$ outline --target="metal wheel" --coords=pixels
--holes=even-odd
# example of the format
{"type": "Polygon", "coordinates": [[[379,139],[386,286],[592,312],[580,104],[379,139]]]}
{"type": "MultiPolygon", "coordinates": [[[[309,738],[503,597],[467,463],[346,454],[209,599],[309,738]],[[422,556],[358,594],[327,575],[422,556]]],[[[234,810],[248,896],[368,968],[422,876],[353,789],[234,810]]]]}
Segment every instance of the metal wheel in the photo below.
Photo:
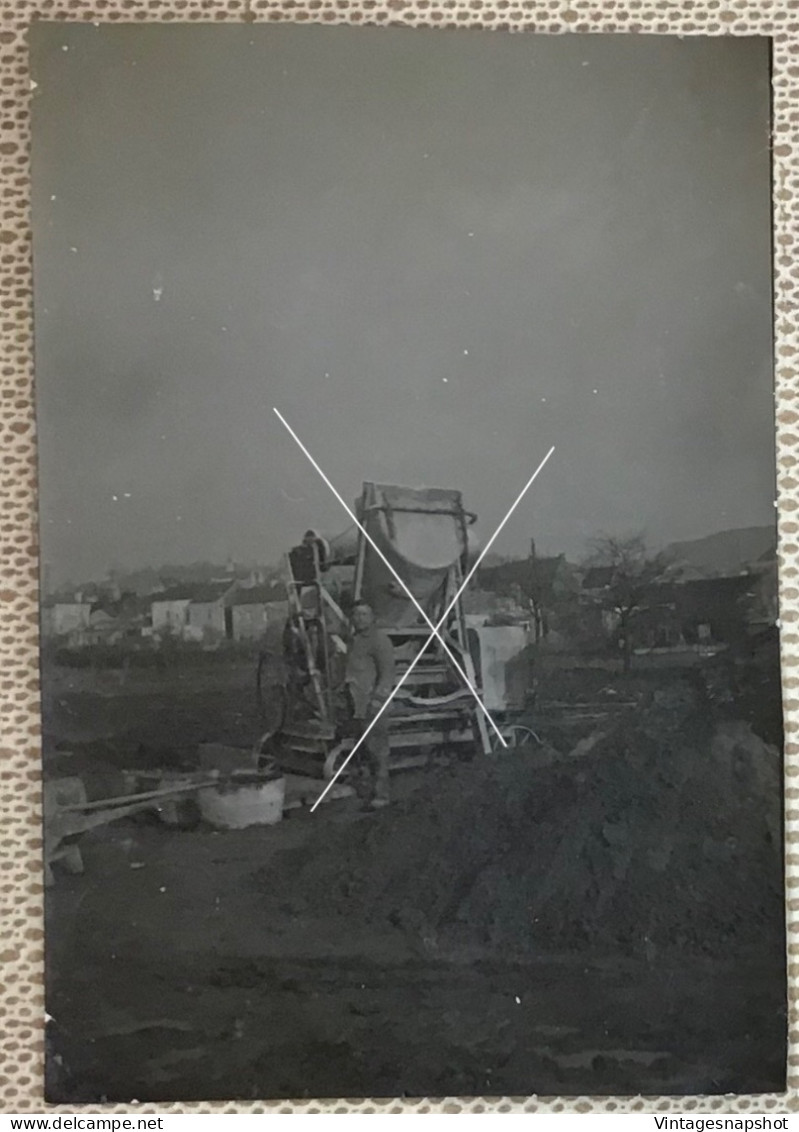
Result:
{"type": "Polygon", "coordinates": [[[325,781],[330,781],[346,758],[351,747],[343,742],[335,745],[328,753],[325,760],[323,770],[323,776],[325,781]]]}
{"type": "Polygon", "coordinates": [[[541,746],[541,739],[531,728],[518,724],[511,724],[500,727],[501,732],[507,746],[503,749],[494,731],[491,732],[492,750],[497,753],[504,751],[511,751],[521,749],[529,750],[536,746],[541,746]]]}
{"type": "Polygon", "coordinates": [[[262,774],[277,777],[281,775],[280,762],[280,752],[279,745],[275,738],[275,730],[271,729],[258,739],[253,749],[257,760],[257,768],[262,774]]]}

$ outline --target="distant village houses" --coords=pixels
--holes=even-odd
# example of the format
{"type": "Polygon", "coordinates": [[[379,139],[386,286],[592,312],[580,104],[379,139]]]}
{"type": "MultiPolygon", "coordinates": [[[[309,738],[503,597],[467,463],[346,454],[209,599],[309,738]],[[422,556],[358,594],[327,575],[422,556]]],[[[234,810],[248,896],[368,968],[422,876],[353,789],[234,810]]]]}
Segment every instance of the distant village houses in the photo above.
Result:
{"type": "Polygon", "coordinates": [[[115,644],[121,640],[141,637],[143,627],[149,616],[149,600],[142,600],[134,594],[127,593],[115,598],[98,595],[96,588],[80,590],[74,594],[51,596],[43,601],[41,613],[41,628],[44,639],[56,639],[70,647],[77,648],[100,644],[115,644]]]}
{"type": "MultiPolygon", "coordinates": [[[[641,591],[621,633],[619,612],[615,607],[613,565],[573,565],[563,555],[539,556],[532,541],[528,557],[483,566],[464,596],[464,612],[469,625],[513,623],[528,629],[530,641],[551,651],[601,651],[620,642],[622,635],[635,653],[717,649],[735,645],[746,636],[775,626],[779,616],[776,538],[769,530],[731,533],[679,546],[686,554],[670,554],[664,571],[641,591]],[[736,557],[742,547],[751,553],[749,560],[736,557]],[[702,553],[688,556],[693,546],[702,553]]],[[[108,645],[136,648],[156,648],[172,640],[211,648],[229,642],[262,642],[269,629],[284,622],[288,612],[287,590],[275,571],[228,565],[221,569],[203,563],[173,569],[177,577],[143,571],[86,584],[70,591],[47,595],[41,604],[42,637],[69,648],[108,645]]]]}
{"type": "MultiPolygon", "coordinates": [[[[689,565],[673,564],[662,577],[648,586],[630,619],[629,630],[633,650],[638,653],[692,649],[702,651],[740,645],[751,633],[776,625],[779,610],[777,557],[775,548],[767,551],[754,562],[740,564],[739,568],[708,576],[689,565]]],[[[619,617],[612,607],[613,567],[600,566],[587,569],[582,576],[581,598],[586,625],[594,618],[611,638],[619,629],[619,617]]]]}
{"type": "Polygon", "coordinates": [[[264,636],[267,625],[277,618],[284,618],[287,611],[285,589],[281,583],[266,584],[260,571],[237,571],[238,575],[205,582],[155,584],[148,596],[133,592],[122,593],[109,584],[89,585],[69,593],[50,595],[42,601],[41,626],[43,638],[76,649],[97,645],[157,646],[166,639],[214,645],[225,641],[254,641],[264,636]]]}
{"type": "Polygon", "coordinates": [[[83,600],[82,595],[77,594],[70,597],[56,597],[46,600],[42,609],[42,630],[45,636],[65,637],[82,633],[89,629],[92,607],[92,602],[83,600]]]}
{"type": "Polygon", "coordinates": [[[232,641],[255,640],[264,635],[269,619],[269,605],[285,607],[283,587],[278,585],[244,585],[238,581],[229,579],[205,584],[177,586],[154,597],[152,601],[152,632],[155,637],[169,635],[188,641],[212,643],[225,640],[232,641]]]}
{"type": "Polygon", "coordinates": [[[263,637],[268,626],[278,621],[282,623],[288,614],[288,604],[283,586],[274,584],[240,588],[231,601],[232,633],[234,640],[255,640],[263,637]]]}
{"type": "Polygon", "coordinates": [[[151,600],[151,627],[153,636],[157,637],[169,634],[179,637],[183,637],[188,621],[188,607],[192,599],[188,586],[176,586],[164,590],[151,600]]]}

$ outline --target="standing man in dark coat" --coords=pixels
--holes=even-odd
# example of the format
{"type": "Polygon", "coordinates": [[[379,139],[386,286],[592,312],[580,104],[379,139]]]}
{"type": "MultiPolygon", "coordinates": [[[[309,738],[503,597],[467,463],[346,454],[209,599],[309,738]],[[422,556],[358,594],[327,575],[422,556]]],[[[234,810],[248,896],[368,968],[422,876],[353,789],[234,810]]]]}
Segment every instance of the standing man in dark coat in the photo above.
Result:
{"type": "MultiPolygon", "coordinates": [[[[352,614],[352,633],[347,654],[346,681],[353,717],[358,723],[358,735],[362,734],[392,691],[395,683],[395,663],[393,646],[387,632],[375,626],[373,610],[367,602],[360,601],[355,604],[352,614]]],[[[370,807],[376,809],[389,805],[389,759],[390,751],[387,709],[371,729],[361,748],[366,754],[365,762],[370,776],[370,807]]]]}

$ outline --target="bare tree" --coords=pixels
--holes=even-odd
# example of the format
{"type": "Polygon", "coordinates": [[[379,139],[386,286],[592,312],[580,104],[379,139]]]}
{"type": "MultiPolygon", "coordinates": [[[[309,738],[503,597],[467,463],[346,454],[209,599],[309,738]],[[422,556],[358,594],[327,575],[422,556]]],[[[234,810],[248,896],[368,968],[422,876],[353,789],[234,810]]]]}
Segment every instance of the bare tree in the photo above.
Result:
{"type": "Polygon", "coordinates": [[[648,549],[643,535],[637,534],[625,538],[603,535],[590,541],[590,551],[585,563],[589,571],[593,570],[595,582],[590,588],[593,599],[602,610],[613,615],[622,652],[624,673],[630,671],[632,659],[632,630],[635,617],[651,604],[653,586],[664,578],[671,564],[670,558],[663,553],[653,553],[648,549]]]}

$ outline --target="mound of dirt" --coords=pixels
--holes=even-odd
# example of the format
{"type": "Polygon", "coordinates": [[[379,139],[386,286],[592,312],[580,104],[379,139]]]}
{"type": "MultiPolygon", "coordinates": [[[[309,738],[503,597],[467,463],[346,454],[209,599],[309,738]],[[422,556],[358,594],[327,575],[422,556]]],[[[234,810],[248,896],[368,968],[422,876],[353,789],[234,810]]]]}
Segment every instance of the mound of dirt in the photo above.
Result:
{"type": "Polygon", "coordinates": [[[391,925],[414,933],[432,949],[471,944],[514,955],[565,949],[649,954],[665,947],[712,955],[769,941],[779,948],[782,928],[780,758],[742,723],[712,721],[704,704],[678,693],[622,721],[581,756],[543,767],[534,752],[505,754],[429,775],[422,790],[372,819],[339,825],[320,823],[319,833],[255,879],[259,888],[269,896],[383,928],[391,925]]]}

